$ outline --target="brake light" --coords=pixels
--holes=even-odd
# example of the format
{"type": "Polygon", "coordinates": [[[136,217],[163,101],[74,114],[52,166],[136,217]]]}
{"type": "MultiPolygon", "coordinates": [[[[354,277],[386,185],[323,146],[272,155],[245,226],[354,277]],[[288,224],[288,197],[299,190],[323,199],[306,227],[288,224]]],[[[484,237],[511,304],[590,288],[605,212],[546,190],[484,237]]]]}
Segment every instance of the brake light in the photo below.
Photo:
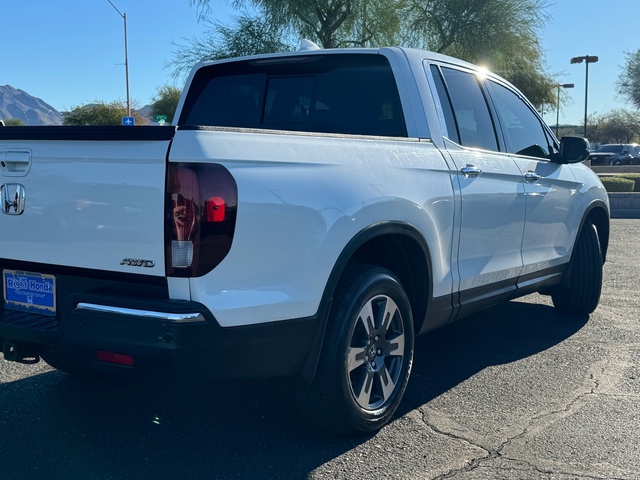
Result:
{"type": "Polygon", "coordinates": [[[207,222],[213,223],[217,223],[225,221],[226,208],[226,204],[223,198],[219,197],[210,197],[206,202],[206,212],[207,222]]]}
{"type": "Polygon", "coordinates": [[[229,171],[219,164],[170,163],[167,170],[166,231],[166,266],[167,276],[202,276],[210,271],[221,262],[230,250],[235,226],[237,203],[237,186],[229,171]]]}

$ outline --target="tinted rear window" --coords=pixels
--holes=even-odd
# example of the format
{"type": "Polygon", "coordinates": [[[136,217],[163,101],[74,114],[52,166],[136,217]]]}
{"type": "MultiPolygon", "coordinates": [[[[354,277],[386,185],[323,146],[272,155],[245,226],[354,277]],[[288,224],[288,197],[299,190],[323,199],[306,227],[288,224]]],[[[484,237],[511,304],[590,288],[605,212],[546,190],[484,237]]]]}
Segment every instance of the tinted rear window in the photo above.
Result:
{"type": "Polygon", "coordinates": [[[476,76],[472,73],[450,68],[441,68],[449,95],[457,127],[457,132],[461,145],[469,147],[475,147],[498,152],[498,144],[494,126],[485,97],[476,76]]]}
{"type": "Polygon", "coordinates": [[[393,73],[385,57],[378,55],[345,55],[317,55],[302,57],[284,57],[275,61],[248,61],[214,65],[200,69],[193,80],[179,124],[188,125],[234,127],[385,136],[407,136],[405,123],[393,73]]]}

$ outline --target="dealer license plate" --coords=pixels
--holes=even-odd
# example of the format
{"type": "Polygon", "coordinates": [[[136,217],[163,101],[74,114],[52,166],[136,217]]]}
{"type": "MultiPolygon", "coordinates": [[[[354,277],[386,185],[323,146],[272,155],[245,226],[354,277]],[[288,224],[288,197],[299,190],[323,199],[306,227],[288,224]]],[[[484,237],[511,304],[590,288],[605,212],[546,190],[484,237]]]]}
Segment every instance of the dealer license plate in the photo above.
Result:
{"type": "Polygon", "coordinates": [[[36,313],[46,315],[55,315],[56,311],[56,296],[55,292],[56,286],[56,280],[54,276],[36,273],[13,270],[3,270],[3,287],[4,299],[6,308],[36,313]]]}

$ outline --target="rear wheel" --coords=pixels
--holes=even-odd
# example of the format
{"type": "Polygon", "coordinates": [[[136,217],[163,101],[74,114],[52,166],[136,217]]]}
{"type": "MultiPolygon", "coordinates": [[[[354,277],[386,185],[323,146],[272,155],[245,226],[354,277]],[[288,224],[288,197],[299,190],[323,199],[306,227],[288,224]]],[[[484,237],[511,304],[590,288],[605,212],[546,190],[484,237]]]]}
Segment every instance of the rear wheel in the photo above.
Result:
{"type": "Polygon", "coordinates": [[[572,315],[586,315],[592,313],[598,305],[602,287],[603,269],[603,262],[602,253],[596,227],[593,223],[587,220],[576,242],[567,274],[568,276],[552,297],[554,305],[560,312],[572,315]]]}
{"type": "Polygon", "coordinates": [[[358,266],[349,270],[339,284],[335,294],[317,372],[314,381],[298,393],[298,399],[303,414],[315,425],[326,430],[349,435],[369,433],[379,429],[391,419],[401,400],[407,385],[413,359],[414,337],[412,316],[409,301],[400,283],[393,273],[383,268],[371,266],[358,266]]]}
{"type": "Polygon", "coordinates": [[[42,359],[48,364],[55,369],[69,374],[81,376],[85,375],[88,376],[89,374],[89,370],[80,369],[69,364],[65,361],[63,356],[57,352],[52,350],[48,350],[41,353],[42,359]]]}

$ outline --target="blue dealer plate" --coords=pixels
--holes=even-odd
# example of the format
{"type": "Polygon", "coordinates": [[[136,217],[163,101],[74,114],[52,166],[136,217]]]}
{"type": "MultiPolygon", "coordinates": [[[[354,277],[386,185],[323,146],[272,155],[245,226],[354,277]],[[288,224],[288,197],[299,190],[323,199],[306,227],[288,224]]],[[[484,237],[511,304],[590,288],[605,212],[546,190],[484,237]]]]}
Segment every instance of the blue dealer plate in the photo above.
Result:
{"type": "Polygon", "coordinates": [[[10,270],[3,270],[3,289],[5,304],[7,308],[46,315],[55,315],[56,311],[55,276],[22,271],[10,270]]]}

